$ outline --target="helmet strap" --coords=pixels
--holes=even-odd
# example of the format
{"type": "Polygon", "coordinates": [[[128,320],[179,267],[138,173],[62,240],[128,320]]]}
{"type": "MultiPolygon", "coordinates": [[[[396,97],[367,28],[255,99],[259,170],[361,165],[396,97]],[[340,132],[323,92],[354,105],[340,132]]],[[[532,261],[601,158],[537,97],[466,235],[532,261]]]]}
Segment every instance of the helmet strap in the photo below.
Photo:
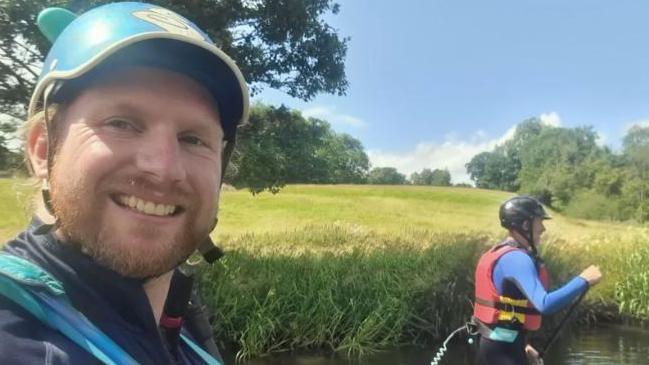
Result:
{"type": "Polygon", "coordinates": [[[53,83],[46,88],[43,93],[43,113],[48,144],[47,145],[47,180],[49,181],[50,176],[52,171],[54,157],[52,151],[54,144],[53,122],[49,115],[48,104],[48,100],[51,93],[55,89],[55,84],[53,83]]]}
{"type": "Polygon", "coordinates": [[[226,170],[230,160],[236,144],[236,131],[229,139],[225,140],[226,144],[223,152],[222,159],[221,184],[222,185],[226,170]]]}
{"type": "Polygon", "coordinates": [[[536,243],[534,241],[533,227],[533,223],[530,219],[530,226],[528,230],[524,230],[522,225],[517,225],[513,226],[513,230],[523,237],[528,243],[529,249],[534,257],[538,256],[538,252],[536,247],[536,243]]]}
{"type": "Polygon", "coordinates": [[[534,257],[538,257],[538,252],[537,250],[536,243],[534,240],[534,226],[533,221],[530,221],[529,235],[525,238],[527,239],[532,251],[534,257]]]}
{"type": "Polygon", "coordinates": [[[52,147],[54,142],[52,122],[48,112],[48,98],[55,85],[52,84],[46,88],[43,93],[43,114],[46,136],[47,134],[47,149],[46,153],[47,165],[47,177],[42,181],[41,194],[43,205],[48,213],[54,218],[54,224],[45,224],[39,228],[39,234],[44,234],[53,231],[58,227],[60,222],[54,213],[54,210],[52,205],[51,192],[49,181],[52,172],[53,160],[52,147]]]}
{"type": "MultiPolygon", "coordinates": [[[[213,242],[208,234],[207,238],[199,245],[198,250],[202,255],[206,262],[211,264],[223,256],[222,250],[217,246],[213,242]]],[[[236,132],[229,139],[225,141],[226,144],[222,156],[221,177],[220,186],[222,186],[225,173],[236,144],[236,132]]],[[[218,214],[210,230],[210,234],[215,229],[218,223],[218,214]]]]}

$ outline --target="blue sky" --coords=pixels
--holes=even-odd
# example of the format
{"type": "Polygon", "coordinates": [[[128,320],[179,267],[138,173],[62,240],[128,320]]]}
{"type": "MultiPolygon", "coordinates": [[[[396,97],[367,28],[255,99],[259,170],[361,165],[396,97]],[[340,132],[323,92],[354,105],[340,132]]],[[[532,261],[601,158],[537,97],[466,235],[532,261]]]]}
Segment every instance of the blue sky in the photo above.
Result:
{"type": "Polygon", "coordinates": [[[600,135],[602,143],[618,149],[625,131],[632,124],[649,124],[649,29],[646,25],[649,17],[649,1],[562,0],[470,1],[458,0],[434,1],[342,0],[340,14],[326,18],[344,36],[351,37],[345,66],[350,85],[346,96],[321,95],[306,103],[274,90],[266,90],[253,99],[276,105],[283,104],[303,111],[304,115],[320,117],[331,122],[336,131],[347,133],[359,139],[367,150],[373,166],[394,166],[407,175],[423,168],[449,168],[454,182],[469,181],[463,165],[475,154],[491,148],[511,135],[514,125],[527,118],[537,116],[550,124],[568,127],[591,125],[600,135]]]}

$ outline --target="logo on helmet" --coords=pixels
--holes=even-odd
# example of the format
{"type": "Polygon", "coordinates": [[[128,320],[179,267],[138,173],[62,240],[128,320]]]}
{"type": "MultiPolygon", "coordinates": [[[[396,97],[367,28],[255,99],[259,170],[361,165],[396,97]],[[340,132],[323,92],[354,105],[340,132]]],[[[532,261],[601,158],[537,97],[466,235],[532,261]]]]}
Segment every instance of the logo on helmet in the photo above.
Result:
{"type": "Polygon", "coordinates": [[[153,24],[171,33],[189,37],[201,41],[205,41],[204,36],[190,24],[187,20],[175,13],[166,9],[153,7],[152,8],[145,10],[133,12],[133,16],[153,24]]]}

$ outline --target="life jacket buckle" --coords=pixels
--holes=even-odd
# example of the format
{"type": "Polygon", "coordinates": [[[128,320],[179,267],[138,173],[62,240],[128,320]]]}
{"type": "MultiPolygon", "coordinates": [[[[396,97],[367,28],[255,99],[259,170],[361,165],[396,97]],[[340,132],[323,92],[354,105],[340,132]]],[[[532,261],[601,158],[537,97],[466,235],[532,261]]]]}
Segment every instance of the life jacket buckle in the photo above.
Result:
{"type": "Polygon", "coordinates": [[[516,312],[514,304],[510,303],[502,303],[506,312],[511,312],[513,317],[514,318],[515,318],[515,314],[518,312],[516,312]]]}

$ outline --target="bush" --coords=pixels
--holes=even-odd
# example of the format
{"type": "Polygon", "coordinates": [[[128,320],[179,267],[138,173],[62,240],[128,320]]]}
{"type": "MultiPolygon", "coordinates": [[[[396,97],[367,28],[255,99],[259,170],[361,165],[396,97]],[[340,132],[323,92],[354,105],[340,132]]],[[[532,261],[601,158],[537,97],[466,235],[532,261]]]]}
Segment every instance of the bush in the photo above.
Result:
{"type": "Polygon", "coordinates": [[[621,210],[620,209],[620,201],[617,199],[609,197],[591,190],[578,192],[570,201],[570,202],[565,208],[564,213],[569,216],[585,219],[612,220],[618,220],[623,219],[621,210]]]}

